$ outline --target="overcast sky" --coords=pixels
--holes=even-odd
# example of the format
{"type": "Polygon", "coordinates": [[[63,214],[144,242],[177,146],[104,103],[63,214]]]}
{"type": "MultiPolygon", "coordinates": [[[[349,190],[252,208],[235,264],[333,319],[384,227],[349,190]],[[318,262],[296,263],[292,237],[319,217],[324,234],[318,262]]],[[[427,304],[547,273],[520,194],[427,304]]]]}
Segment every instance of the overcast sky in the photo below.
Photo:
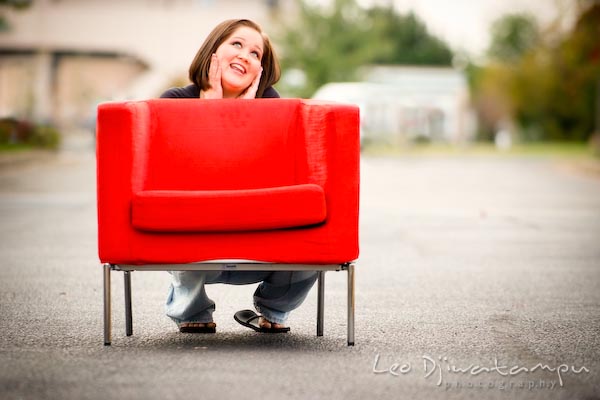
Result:
{"type": "MultiPolygon", "coordinates": [[[[356,0],[359,4],[367,6],[374,3],[388,4],[392,1],[399,12],[406,12],[412,9],[421,19],[425,21],[430,31],[446,40],[454,50],[465,50],[472,55],[482,55],[489,43],[489,32],[491,23],[503,14],[521,12],[528,12],[537,17],[542,25],[548,23],[560,15],[572,14],[573,5],[575,0],[356,0]]],[[[328,2],[328,0],[312,0],[316,2],[328,2]]]]}

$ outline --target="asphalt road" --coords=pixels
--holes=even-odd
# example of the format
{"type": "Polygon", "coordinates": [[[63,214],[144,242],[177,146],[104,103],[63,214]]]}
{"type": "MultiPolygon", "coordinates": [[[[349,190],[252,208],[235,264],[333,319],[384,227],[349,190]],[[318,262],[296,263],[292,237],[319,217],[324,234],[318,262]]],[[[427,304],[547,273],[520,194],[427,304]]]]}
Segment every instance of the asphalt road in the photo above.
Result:
{"type": "Polygon", "coordinates": [[[165,272],[133,272],[134,336],[125,337],[121,273],[113,273],[113,346],[102,345],[102,273],[96,250],[95,191],[95,159],[86,141],[37,162],[3,163],[0,172],[0,399],[227,399],[240,398],[321,399],[600,399],[600,177],[583,173],[568,162],[537,158],[451,156],[387,158],[362,158],[361,231],[361,255],[357,265],[356,347],[346,347],[346,275],[342,272],[329,272],[326,281],[325,337],[315,337],[316,289],[289,321],[292,332],[286,335],[261,335],[245,329],[232,319],[234,311],[250,307],[254,286],[209,285],[208,292],[217,303],[215,335],[180,334],[162,311],[169,279],[165,272]]]}

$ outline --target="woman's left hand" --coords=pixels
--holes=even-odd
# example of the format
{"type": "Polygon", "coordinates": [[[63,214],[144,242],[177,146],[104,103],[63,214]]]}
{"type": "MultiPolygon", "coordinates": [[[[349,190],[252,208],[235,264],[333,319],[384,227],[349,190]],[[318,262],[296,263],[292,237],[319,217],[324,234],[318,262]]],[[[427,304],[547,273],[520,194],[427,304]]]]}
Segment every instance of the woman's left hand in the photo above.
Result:
{"type": "Polygon", "coordinates": [[[243,99],[253,99],[256,97],[256,93],[259,85],[262,73],[262,67],[260,71],[257,75],[257,76],[252,83],[238,98],[243,99]]]}

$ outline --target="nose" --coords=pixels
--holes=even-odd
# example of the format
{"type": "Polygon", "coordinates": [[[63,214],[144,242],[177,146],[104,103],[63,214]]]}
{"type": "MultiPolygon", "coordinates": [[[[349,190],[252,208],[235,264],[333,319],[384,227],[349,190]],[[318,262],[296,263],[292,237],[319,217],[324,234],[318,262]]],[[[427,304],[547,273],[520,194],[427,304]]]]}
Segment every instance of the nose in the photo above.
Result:
{"type": "Polygon", "coordinates": [[[248,53],[245,51],[241,50],[236,57],[243,61],[248,61],[248,53]]]}

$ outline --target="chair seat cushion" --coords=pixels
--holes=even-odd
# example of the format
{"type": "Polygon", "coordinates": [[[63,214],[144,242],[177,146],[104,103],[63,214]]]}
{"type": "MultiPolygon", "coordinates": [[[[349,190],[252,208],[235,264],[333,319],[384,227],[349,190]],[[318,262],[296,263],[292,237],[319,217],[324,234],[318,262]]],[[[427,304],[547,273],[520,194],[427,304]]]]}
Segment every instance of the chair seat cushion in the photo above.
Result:
{"type": "Polygon", "coordinates": [[[164,190],[149,190],[139,192],[133,195],[132,206],[132,224],[137,230],[156,232],[223,232],[269,230],[315,225],[324,222],[326,218],[326,205],[324,189],[320,186],[313,184],[301,184],[297,185],[268,188],[240,190],[204,190],[196,191],[164,190]]]}

